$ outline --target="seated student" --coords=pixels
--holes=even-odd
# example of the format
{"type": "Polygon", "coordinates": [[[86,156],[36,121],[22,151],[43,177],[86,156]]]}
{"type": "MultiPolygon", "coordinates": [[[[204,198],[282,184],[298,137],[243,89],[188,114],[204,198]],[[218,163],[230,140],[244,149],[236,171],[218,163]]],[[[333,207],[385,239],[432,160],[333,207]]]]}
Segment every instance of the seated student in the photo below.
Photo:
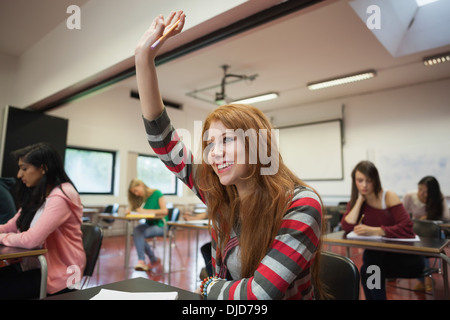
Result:
{"type": "MultiPolygon", "coordinates": [[[[439,184],[436,178],[432,176],[424,176],[418,183],[418,190],[409,192],[403,197],[403,203],[408,213],[410,213],[412,218],[416,219],[437,220],[450,220],[450,212],[446,201],[442,193],[441,193],[439,184]]],[[[432,279],[428,277],[424,278],[419,278],[414,288],[415,291],[421,291],[432,292],[432,279]]],[[[427,268],[429,264],[428,258],[425,261],[427,268]]]]}
{"type": "MultiPolygon", "coordinates": [[[[411,238],[415,236],[412,223],[398,196],[392,191],[383,190],[377,169],[374,164],[369,161],[360,161],[352,172],[352,186],[351,197],[341,223],[342,228],[348,232],[353,230],[356,234],[369,236],[376,235],[394,238],[411,238]]],[[[361,282],[367,300],[386,300],[385,279],[414,275],[424,270],[424,258],[421,256],[373,250],[366,249],[363,254],[363,264],[361,268],[361,282]],[[373,273],[367,272],[367,268],[372,265],[379,266],[381,275],[380,288],[370,289],[367,284],[368,277],[373,273]]]]}
{"type": "Polygon", "coordinates": [[[425,176],[418,182],[418,190],[409,192],[403,197],[403,203],[408,213],[415,219],[440,220],[450,220],[450,212],[446,200],[441,192],[439,184],[436,178],[432,176],[425,176]]]}
{"type": "Polygon", "coordinates": [[[0,225],[4,224],[12,218],[15,214],[17,212],[13,196],[11,192],[11,188],[15,183],[15,178],[0,178],[0,225]]]}
{"type": "MultiPolygon", "coordinates": [[[[82,219],[82,206],[78,192],[64,170],[63,163],[58,153],[51,145],[44,143],[38,143],[13,152],[18,162],[19,193],[17,194],[19,207],[17,214],[4,225],[0,225],[0,245],[27,248],[34,248],[43,247],[49,250],[45,255],[48,266],[47,289],[48,294],[55,294],[69,291],[68,286],[74,283],[68,283],[69,278],[72,274],[67,272],[68,267],[77,265],[82,275],[86,261],[86,257],[83,246],[81,227],[82,219]]],[[[37,288],[36,281],[32,281],[27,270],[35,269],[32,258],[24,259],[18,264],[13,264],[0,269],[0,299],[15,299],[38,298],[40,277],[37,277],[37,288]]]]}
{"type": "Polygon", "coordinates": [[[153,49],[152,45],[179,19],[179,24],[169,32],[165,39],[180,33],[186,17],[182,11],[170,13],[165,22],[163,16],[156,17],[150,27],[143,35],[135,51],[136,71],[143,117],[149,143],[155,152],[169,169],[173,172],[206,204],[211,228],[212,266],[216,277],[204,279],[201,286],[201,294],[208,299],[277,299],[308,300],[314,298],[313,278],[315,287],[320,290],[321,281],[317,276],[320,262],[316,255],[320,251],[323,222],[322,217],[322,203],[318,194],[290,171],[284,163],[275,142],[272,143],[273,129],[267,117],[258,109],[249,105],[228,105],[219,107],[209,114],[203,125],[202,134],[202,163],[194,163],[192,154],[179,138],[172,126],[161,99],[154,60],[158,50],[165,43],[164,39],[153,49]],[[252,163],[253,155],[267,155],[271,153],[270,165],[261,157],[252,163]],[[258,143],[253,137],[241,135],[244,131],[259,133],[258,143]]]}
{"type": "Polygon", "coordinates": [[[128,191],[129,209],[139,213],[155,214],[155,219],[147,219],[146,222],[135,227],[133,233],[133,237],[139,260],[135,266],[135,270],[140,271],[147,271],[153,266],[160,264],[160,259],[156,257],[151,247],[146,241],[145,239],[164,235],[164,225],[163,218],[167,220],[168,211],[164,197],[161,191],[149,188],[144,182],[138,179],[133,179],[130,183],[128,191]],[[148,266],[145,262],[145,253],[151,262],[148,266]]]}

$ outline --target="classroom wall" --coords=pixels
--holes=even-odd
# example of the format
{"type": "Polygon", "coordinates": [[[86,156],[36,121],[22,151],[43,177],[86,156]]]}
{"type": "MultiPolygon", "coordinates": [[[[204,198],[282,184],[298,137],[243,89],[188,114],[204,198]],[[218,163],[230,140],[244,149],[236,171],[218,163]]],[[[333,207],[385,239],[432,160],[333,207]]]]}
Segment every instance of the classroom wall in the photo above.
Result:
{"type": "MultiPolygon", "coordinates": [[[[167,1],[163,0],[127,0],[91,0],[81,7],[81,30],[71,30],[66,27],[66,19],[70,17],[65,11],[61,12],[61,23],[24,53],[16,57],[0,53],[0,123],[3,127],[4,112],[6,104],[24,108],[56,93],[125,61],[134,55],[134,48],[142,34],[149,26],[154,17],[160,14],[167,15],[171,10],[183,9],[189,17],[184,28],[185,32],[208,20],[243,4],[247,5],[245,0],[210,0],[206,11],[203,0],[192,0],[188,1],[176,0],[167,1]]],[[[271,1],[265,0],[265,5],[270,5],[271,1]]],[[[2,138],[2,130],[0,130],[0,143],[2,138]]],[[[170,40],[165,47],[169,47],[170,40]]]]}
{"type": "MultiPolygon", "coordinates": [[[[134,176],[135,168],[135,153],[154,155],[146,139],[139,101],[130,97],[130,88],[121,84],[116,84],[113,90],[106,89],[101,92],[75,101],[49,112],[47,114],[69,119],[67,144],[71,146],[93,148],[117,151],[117,162],[115,195],[81,195],[84,206],[99,206],[115,202],[125,205],[127,204],[127,190],[129,183],[134,176]]],[[[194,120],[203,120],[206,116],[206,112],[191,105],[185,105],[181,111],[171,108],[167,109],[174,126],[193,133],[194,120]]],[[[167,196],[166,201],[178,204],[187,204],[200,202],[190,189],[182,185],[182,197],[172,196],[167,196]]]]}
{"type": "MultiPolygon", "coordinates": [[[[297,119],[300,124],[305,111],[309,114],[310,121],[323,120],[341,115],[342,105],[345,105],[343,117],[344,123],[344,144],[343,148],[344,166],[344,179],[339,181],[309,181],[311,185],[319,191],[326,205],[334,205],[349,198],[351,186],[350,172],[359,161],[367,159],[373,161],[378,166],[380,157],[388,152],[394,155],[396,151],[413,149],[417,151],[414,156],[421,150],[425,152],[431,148],[449,156],[450,118],[450,108],[448,104],[450,100],[450,79],[445,80],[343,98],[304,106],[300,106],[267,113],[274,123],[282,126],[284,119],[297,119]]],[[[129,89],[125,87],[114,91],[107,91],[75,102],[49,113],[69,119],[68,145],[102,148],[118,150],[120,157],[120,169],[118,194],[114,196],[82,196],[84,205],[97,205],[102,203],[117,202],[126,204],[126,188],[130,178],[126,171],[130,166],[127,155],[131,152],[152,154],[146,140],[140,114],[139,101],[129,98],[129,89]]],[[[201,121],[205,118],[206,112],[191,105],[185,105],[183,110],[168,109],[175,127],[193,132],[193,124],[195,120],[201,121]]],[[[412,181],[403,183],[401,191],[391,187],[392,180],[383,172],[388,170],[379,167],[383,187],[395,191],[401,196],[407,191],[416,189],[417,181],[430,172],[411,172],[412,181]]],[[[183,188],[183,197],[168,197],[170,202],[187,204],[199,201],[188,188],[183,188]]],[[[450,196],[450,179],[446,180],[436,175],[446,196],[450,196]]]]}
{"type": "Polygon", "coordinates": [[[450,196],[450,104],[450,79],[426,83],[405,87],[341,98],[335,100],[291,108],[275,112],[269,113],[276,125],[283,125],[283,121],[290,121],[294,118],[302,119],[306,109],[311,121],[323,120],[340,116],[342,105],[345,105],[343,117],[344,121],[344,144],[343,148],[344,164],[344,179],[340,181],[313,181],[309,182],[323,197],[325,202],[331,204],[347,200],[351,191],[351,171],[358,162],[366,159],[374,162],[378,167],[384,188],[395,191],[401,196],[407,191],[416,189],[418,181],[424,176],[430,174],[425,165],[412,167],[419,170],[409,170],[409,167],[399,167],[397,171],[393,172],[386,166],[386,161],[383,162],[384,168],[380,167],[382,158],[388,156],[392,159],[400,155],[413,158],[419,158],[429,155],[431,149],[439,157],[446,159],[446,165],[441,176],[436,175],[446,196],[450,196]]]}

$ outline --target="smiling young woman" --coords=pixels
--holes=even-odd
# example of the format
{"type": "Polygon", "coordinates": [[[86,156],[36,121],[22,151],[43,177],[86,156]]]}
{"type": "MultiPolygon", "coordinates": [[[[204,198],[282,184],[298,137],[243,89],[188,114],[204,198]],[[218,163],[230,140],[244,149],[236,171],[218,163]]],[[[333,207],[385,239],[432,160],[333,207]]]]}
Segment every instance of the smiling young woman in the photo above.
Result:
{"type": "Polygon", "coordinates": [[[314,299],[313,283],[321,291],[321,283],[317,276],[320,263],[318,257],[321,245],[321,236],[324,224],[322,217],[322,203],[318,194],[290,171],[285,165],[272,138],[274,130],[266,116],[258,109],[249,105],[233,104],[219,107],[210,113],[204,122],[202,132],[202,162],[194,162],[192,153],[179,138],[162,103],[154,61],[157,52],[167,39],[181,32],[185,21],[185,14],[181,11],[171,13],[165,21],[162,16],[156,17],[148,30],[144,33],[135,50],[136,71],[143,117],[149,143],[155,152],[169,169],[177,175],[206,205],[211,228],[212,244],[212,261],[215,277],[202,282],[202,293],[210,299],[314,299]],[[164,34],[165,38],[152,50],[152,45],[164,34]],[[177,22],[177,27],[171,28],[177,22]]]}

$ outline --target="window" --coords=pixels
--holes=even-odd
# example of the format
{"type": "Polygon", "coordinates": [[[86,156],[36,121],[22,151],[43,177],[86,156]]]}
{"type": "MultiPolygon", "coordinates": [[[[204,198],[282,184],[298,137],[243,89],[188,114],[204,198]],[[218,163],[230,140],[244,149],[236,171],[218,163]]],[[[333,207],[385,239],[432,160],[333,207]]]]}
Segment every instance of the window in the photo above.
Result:
{"type": "Polygon", "coordinates": [[[137,158],[137,178],[143,181],[148,187],[160,190],[163,194],[170,195],[177,195],[177,179],[175,175],[164,165],[160,159],[154,156],[139,155],[137,158]]]}
{"type": "Polygon", "coordinates": [[[80,194],[113,194],[114,184],[114,179],[115,161],[116,153],[112,151],[67,147],[65,153],[65,169],[68,175],[75,185],[80,194]]]}

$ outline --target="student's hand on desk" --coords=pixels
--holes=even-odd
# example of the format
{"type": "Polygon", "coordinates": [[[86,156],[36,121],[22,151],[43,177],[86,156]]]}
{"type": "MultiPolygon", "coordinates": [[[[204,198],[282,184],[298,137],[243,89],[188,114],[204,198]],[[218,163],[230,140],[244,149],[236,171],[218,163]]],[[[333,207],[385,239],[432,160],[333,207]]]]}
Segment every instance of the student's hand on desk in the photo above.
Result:
{"type": "Polygon", "coordinates": [[[135,211],[135,212],[143,214],[153,214],[157,215],[156,214],[154,211],[156,210],[150,209],[137,208],[135,211]]]}
{"type": "Polygon", "coordinates": [[[353,230],[357,235],[366,236],[384,236],[385,234],[382,228],[378,227],[373,227],[362,224],[358,224],[360,225],[356,225],[353,230]]]}
{"type": "Polygon", "coordinates": [[[196,218],[192,213],[188,212],[187,212],[183,214],[183,219],[186,221],[195,220],[196,218]]]}

